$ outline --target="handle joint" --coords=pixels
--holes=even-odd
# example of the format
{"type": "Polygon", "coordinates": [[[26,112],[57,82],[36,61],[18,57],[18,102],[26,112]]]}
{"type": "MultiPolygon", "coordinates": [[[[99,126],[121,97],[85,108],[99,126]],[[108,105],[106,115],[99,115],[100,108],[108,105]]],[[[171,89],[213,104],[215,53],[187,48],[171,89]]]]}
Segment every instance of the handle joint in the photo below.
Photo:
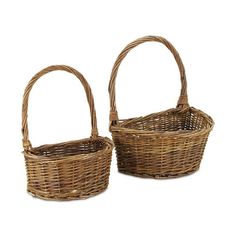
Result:
{"type": "Polygon", "coordinates": [[[31,142],[28,140],[24,140],[23,138],[22,143],[23,141],[23,146],[24,150],[28,150],[27,151],[31,149],[32,147],[31,142]]]}
{"type": "Polygon", "coordinates": [[[180,95],[177,105],[177,108],[184,108],[189,107],[188,100],[188,99],[187,95],[180,95]]]}
{"type": "Polygon", "coordinates": [[[111,109],[110,114],[110,119],[111,123],[113,121],[118,121],[118,115],[117,111],[112,111],[111,109]]]}

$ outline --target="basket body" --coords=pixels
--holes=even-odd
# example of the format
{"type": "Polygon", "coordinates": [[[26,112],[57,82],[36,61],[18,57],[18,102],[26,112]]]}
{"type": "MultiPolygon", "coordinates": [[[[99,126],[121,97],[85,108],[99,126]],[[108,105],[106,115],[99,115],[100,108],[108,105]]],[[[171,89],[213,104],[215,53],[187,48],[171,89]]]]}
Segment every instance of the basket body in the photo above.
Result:
{"type": "Polygon", "coordinates": [[[177,51],[171,43],[164,38],[159,36],[147,36],[138,39],[130,43],[121,51],[114,64],[111,74],[109,86],[110,104],[110,129],[115,145],[119,171],[124,173],[142,177],[161,178],[171,178],[189,174],[199,169],[203,154],[209,134],[213,127],[214,123],[211,117],[201,111],[189,106],[188,102],[187,87],[187,83],[184,65],[177,51]],[[141,117],[122,120],[119,119],[116,105],[116,94],[115,87],[118,70],[121,63],[130,51],[137,46],[146,42],[156,42],[161,43],[166,46],[173,55],[179,69],[181,85],[180,95],[177,104],[175,108],[141,117]]]}
{"type": "Polygon", "coordinates": [[[24,152],[27,174],[27,178],[28,182],[27,187],[28,192],[35,196],[45,199],[63,200],[84,199],[98,194],[102,192],[107,188],[109,181],[110,167],[113,144],[108,138],[99,138],[95,139],[88,139],[63,143],[41,146],[33,149],[29,152],[24,152]]]}
{"type": "Polygon", "coordinates": [[[63,65],[54,65],[46,68],[37,73],[29,82],[25,90],[23,98],[22,115],[22,129],[24,154],[27,173],[27,191],[33,195],[44,199],[59,200],[84,199],[98,194],[102,192],[107,188],[109,181],[110,168],[113,145],[113,143],[109,138],[98,136],[97,122],[93,96],[90,86],[81,73],[71,67],[63,65]],[[33,86],[40,77],[55,70],[60,70],[68,72],[74,75],[82,84],[85,90],[86,95],[90,110],[91,120],[91,134],[90,138],[79,140],[41,146],[39,147],[32,147],[29,137],[28,124],[28,102],[30,92],[33,86]]]}
{"type": "Polygon", "coordinates": [[[117,156],[118,170],[123,173],[142,177],[159,178],[173,178],[189,174],[199,169],[205,147],[208,137],[213,125],[211,118],[202,112],[193,108],[188,108],[187,110],[181,111],[177,109],[173,109],[163,112],[149,115],[149,116],[121,121],[119,126],[112,126],[111,130],[117,156]]]}

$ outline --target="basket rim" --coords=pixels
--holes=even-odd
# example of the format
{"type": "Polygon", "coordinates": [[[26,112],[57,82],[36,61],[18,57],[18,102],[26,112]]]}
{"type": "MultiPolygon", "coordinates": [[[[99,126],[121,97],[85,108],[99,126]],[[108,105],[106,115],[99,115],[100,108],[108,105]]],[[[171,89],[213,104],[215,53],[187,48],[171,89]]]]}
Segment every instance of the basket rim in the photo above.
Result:
{"type": "MultiPolygon", "coordinates": [[[[111,152],[114,146],[114,144],[112,140],[107,137],[98,136],[96,137],[86,138],[77,140],[73,140],[69,141],[56,143],[50,144],[46,144],[36,147],[34,147],[30,150],[25,150],[22,152],[27,159],[33,159],[45,162],[45,161],[53,163],[54,162],[60,162],[78,160],[84,160],[92,158],[96,158],[97,155],[102,153],[107,154],[111,152]],[[41,155],[37,155],[33,153],[33,150],[40,148],[45,148],[54,146],[59,145],[64,145],[83,142],[92,141],[97,141],[95,140],[102,141],[105,145],[105,147],[101,150],[96,151],[94,152],[83,154],[79,154],[64,156],[51,156],[49,157],[41,155]]],[[[105,159],[105,154],[104,157],[105,159]]]]}
{"type": "Polygon", "coordinates": [[[172,136],[185,137],[202,135],[202,134],[210,132],[213,128],[215,123],[211,117],[202,111],[193,107],[188,107],[184,109],[177,108],[173,108],[169,109],[163,111],[149,114],[145,116],[136,117],[132,118],[124,119],[119,119],[119,123],[120,124],[112,125],[110,127],[111,134],[113,132],[120,132],[130,134],[145,136],[158,136],[161,138],[167,137],[169,138],[172,136]],[[208,121],[208,123],[209,127],[204,128],[196,130],[187,130],[167,131],[152,131],[142,130],[131,128],[124,127],[128,124],[132,122],[137,121],[148,119],[150,116],[157,115],[161,115],[165,113],[172,112],[186,112],[186,110],[191,110],[200,114],[204,118],[208,121]]]}

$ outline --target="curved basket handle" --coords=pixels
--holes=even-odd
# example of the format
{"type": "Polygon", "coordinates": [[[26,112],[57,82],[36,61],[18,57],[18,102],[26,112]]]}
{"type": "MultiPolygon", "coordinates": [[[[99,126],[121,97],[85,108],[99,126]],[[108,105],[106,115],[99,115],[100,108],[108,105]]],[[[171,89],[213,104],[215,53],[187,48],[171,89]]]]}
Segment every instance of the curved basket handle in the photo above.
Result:
{"type": "Polygon", "coordinates": [[[110,102],[110,120],[111,124],[118,124],[118,115],[116,107],[115,88],[115,84],[118,71],[120,65],[122,61],[126,56],[130,50],[134,48],[140,44],[151,41],[158,42],[162,43],[163,44],[170,50],[173,55],[178,66],[180,72],[181,86],[181,90],[179,99],[177,105],[178,108],[184,108],[189,106],[188,103],[187,88],[187,84],[184,66],[180,57],[177,51],[172,44],[165,39],[165,38],[157,36],[147,36],[138,39],[132,42],[125,47],[119,55],[114,64],[110,78],[109,88],[110,102]]]}
{"type": "Polygon", "coordinates": [[[90,109],[91,119],[91,127],[92,125],[91,137],[97,137],[98,135],[97,124],[95,107],[94,106],[94,101],[91,89],[88,83],[81,73],[71,67],[63,65],[54,65],[46,68],[37,73],[30,81],[27,86],[25,90],[23,98],[22,115],[22,124],[23,144],[24,150],[28,150],[32,148],[28,135],[28,123],[27,119],[28,115],[28,101],[30,92],[33,86],[38,79],[42,76],[48,73],[53,71],[60,70],[68,72],[74,74],[81,82],[85,90],[90,109]]]}

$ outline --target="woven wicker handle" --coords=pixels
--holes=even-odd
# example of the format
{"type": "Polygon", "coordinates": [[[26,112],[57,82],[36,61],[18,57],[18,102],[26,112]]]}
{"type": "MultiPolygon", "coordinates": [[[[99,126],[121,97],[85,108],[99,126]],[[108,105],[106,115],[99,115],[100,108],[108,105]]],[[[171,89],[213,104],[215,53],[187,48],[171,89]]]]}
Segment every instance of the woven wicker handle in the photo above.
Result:
{"type": "Polygon", "coordinates": [[[23,144],[24,150],[28,150],[32,148],[28,135],[28,123],[27,119],[28,115],[28,101],[30,92],[33,86],[38,79],[42,76],[48,73],[53,71],[60,70],[68,72],[74,74],[81,82],[85,90],[90,109],[91,119],[91,124],[92,128],[91,137],[97,137],[98,135],[97,124],[95,107],[94,106],[94,101],[91,89],[88,83],[80,72],[68,66],[62,65],[53,65],[55,66],[50,66],[44,69],[39,72],[31,79],[26,88],[24,93],[22,111],[22,124],[23,144]]]}
{"type": "Polygon", "coordinates": [[[182,108],[188,107],[187,84],[184,66],[180,57],[177,51],[172,44],[165,39],[165,38],[157,36],[147,36],[138,39],[132,42],[125,47],[119,55],[114,64],[111,75],[110,80],[109,86],[110,102],[110,121],[113,123],[118,123],[118,115],[116,107],[115,90],[115,83],[119,67],[122,61],[126,56],[130,50],[141,44],[145,42],[153,41],[155,42],[159,42],[163,44],[170,50],[174,57],[178,66],[180,72],[181,86],[181,90],[179,100],[178,99],[177,107],[182,108]]]}

